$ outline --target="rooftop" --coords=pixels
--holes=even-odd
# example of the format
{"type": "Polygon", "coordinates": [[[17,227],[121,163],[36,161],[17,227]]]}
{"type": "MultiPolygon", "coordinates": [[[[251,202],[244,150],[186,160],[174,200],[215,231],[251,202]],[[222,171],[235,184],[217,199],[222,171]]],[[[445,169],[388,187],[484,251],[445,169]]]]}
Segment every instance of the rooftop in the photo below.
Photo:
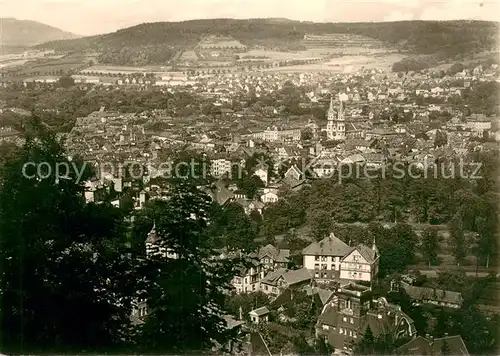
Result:
{"type": "Polygon", "coordinates": [[[351,247],[338,238],[331,232],[330,236],[318,242],[314,242],[302,250],[302,255],[337,256],[344,256],[351,251],[351,247]]]}

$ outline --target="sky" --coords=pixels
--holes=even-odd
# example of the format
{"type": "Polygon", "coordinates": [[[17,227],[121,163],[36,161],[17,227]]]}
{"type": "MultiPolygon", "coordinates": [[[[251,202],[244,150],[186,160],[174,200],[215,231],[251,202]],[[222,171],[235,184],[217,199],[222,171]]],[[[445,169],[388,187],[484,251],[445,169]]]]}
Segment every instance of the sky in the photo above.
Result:
{"type": "Polygon", "coordinates": [[[263,18],[276,17],[304,21],[327,22],[348,22],[416,20],[442,20],[465,19],[500,21],[500,0],[327,0],[0,0],[0,17],[12,17],[22,20],[35,20],[80,35],[90,35],[113,32],[119,29],[147,22],[170,21],[179,21],[208,18],[263,18]]]}

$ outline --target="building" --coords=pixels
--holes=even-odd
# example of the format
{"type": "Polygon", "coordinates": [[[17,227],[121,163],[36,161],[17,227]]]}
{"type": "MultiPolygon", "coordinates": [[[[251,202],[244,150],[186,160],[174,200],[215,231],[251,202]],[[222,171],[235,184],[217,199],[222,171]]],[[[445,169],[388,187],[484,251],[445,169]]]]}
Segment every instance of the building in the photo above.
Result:
{"type": "Polygon", "coordinates": [[[232,162],[229,160],[222,158],[218,159],[215,159],[211,160],[210,169],[211,175],[215,177],[220,177],[226,174],[230,176],[232,169],[232,162]]]}
{"type": "Polygon", "coordinates": [[[268,308],[264,306],[251,311],[249,313],[250,318],[253,323],[257,324],[261,323],[266,322],[268,321],[268,317],[270,312],[268,308]]]}
{"type": "Polygon", "coordinates": [[[345,109],[341,100],[339,103],[338,113],[335,113],[333,101],[333,96],[330,100],[330,105],[327,114],[327,124],[326,131],[328,139],[338,141],[345,141],[346,137],[345,112],[345,109]]]}
{"type": "Polygon", "coordinates": [[[304,267],[312,272],[316,280],[325,282],[332,281],[358,281],[371,282],[377,277],[379,266],[379,253],[375,244],[370,248],[362,244],[355,247],[351,247],[331,233],[328,237],[318,242],[314,242],[302,250],[304,267]]]}
{"type": "Polygon", "coordinates": [[[396,355],[423,355],[436,356],[445,354],[452,355],[459,355],[468,356],[469,353],[463,340],[459,334],[455,336],[447,336],[440,338],[433,339],[429,338],[425,338],[420,336],[410,341],[396,349],[396,355]],[[446,353],[443,351],[447,349],[446,353]]]}
{"type": "Polygon", "coordinates": [[[260,168],[255,171],[254,175],[258,176],[262,182],[263,182],[266,187],[268,183],[268,174],[267,169],[261,168],[260,168]]]}
{"type": "Polygon", "coordinates": [[[314,242],[302,250],[303,260],[303,267],[313,272],[316,279],[333,280],[340,278],[341,259],[351,251],[351,247],[350,247],[332,233],[326,238],[318,242],[314,242]]]}
{"type": "Polygon", "coordinates": [[[283,293],[286,289],[296,289],[310,284],[312,280],[312,276],[308,270],[304,268],[297,270],[288,270],[281,268],[267,274],[261,281],[260,285],[260,289],[263,293],[277,297],[283,293]]]}
{"type": "Polygon", "coordinates": [[[340,272],[340,279],[370,282],[374,280],[378,274],[379,263],[379,258],[380,258],[378,250],[374,241],[373,247],[371,248],[361,244],[353,248],[352,251],[347,254],[341,259],[340,272]]]}
{"type": "Polygon", "coordinates": [[[258,139],[269,142],[273,142],[300,141],[301,133],[301,128],[281,129],[275,126],[271,128],[269,126],[266,130],[253,133],[249,135],[251,138],[258,139]]]}
{"type": "Polygon", "coordinates": [[[258,254],[258,258],[260,262],[261,267],[263,268],[263,272],[274,270],[281,268],[286,268],[289,262],[290,250],[288,249],[279,249],[270,244],[269,244],[260,248],[258,254]]]}
{"type": "Polygon", "coordinates": [[[164,257],[172,259],[176,259],[180,256],[171,249],[164,246],[163,245],[160,238],[157,233],[156,226],[155,222],[147,236],[145,244],[146,244],[146,256],[151,257],[160,255],[164,257]]]}
{"type": "MultiPolygon", "coordinates": [[[[290,250],[286,249],[279,249],[270,244],[269,244],[258,249],[260,250],[249,255],[254,259],[253,266],[249,268],[242,268],[233,279],[232,284],[237,293],[252,292],[263,290],[261,285],[263,278],[277,270],[286,271],[289,261],[290,250]]],[[[272,293],[272,289],[268,287],[267,291],[272,293]]],[[[290,277],[286,282],[290,282],[290,277]]],[[[276,290],[274,294],[278,294],[276,290]]]]}
{"type": "MultiPolygon", "coordinates": [[[[431,304],[444,307],[457,309],[461,307],[463,302],[463,298],[460,292],[447,291],[445,290],[435,288],[423,287],[414,286],[404,282],[401,282],[400,285],[406,292],[411,299],[418,303],[427,304],[431,304]]],[[[392,282],[392,288],[398,288],[397,283],[392,282]]]]}
{"type": "Polygon", "coordinates": [[[269,192],[264,193],[260,198],[262,202],[266,204],[270,203],[274,203],[278,201],[279,199],[278,195],[275,193],[271,191],[267,191],[269,192]]]}
{"type": "Polygon", "coordinates": [[[242,293],[254,292],[258,291],[260,287],[261,273],[262,269],[259,263],[255,262],[253,266],[249,268],[241,268],[236,275],[232,280],[232,284],[237,294],[242,293]]]}
{"type": "Polygon", "coordinates": [[[335,297],[328,303],[324,307],[316,325],[316,337],[323,339],[337,350],[349,350],[352,344],[356,343],[362,336],[369,327],[375,337],[385,334],[391,334],[394,339],[413,337],[416,335],[416,330],[413,320],[403,313],[399,306],[388,304],[384,297],[373,301],[370,288],[352,283],[338,289],[335,293],[335,297]]]}

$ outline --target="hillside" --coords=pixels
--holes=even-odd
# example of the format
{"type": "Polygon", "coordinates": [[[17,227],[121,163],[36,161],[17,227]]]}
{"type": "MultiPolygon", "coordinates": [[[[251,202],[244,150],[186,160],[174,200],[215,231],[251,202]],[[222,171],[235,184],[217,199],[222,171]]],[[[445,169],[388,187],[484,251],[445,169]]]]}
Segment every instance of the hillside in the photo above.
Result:
{"type": "Polygon", "coordinates": [[[257,46],[282,50],[296,50],[303,47],[302,41],[305,35],[340,34],[349,34],[369,37],[397,48],[419,54],[431,54],[440,57],[461,57],[467,54],[491,49],[497,46],[498,23],[479,21],[408,21],[385,23],[319,23],[303,22],[280,19],[256,19],[246,20],[224,19],[212,19],[177,22],[163,22],[142,24],[108,34],[71,40],[55,41],[38,46],[39,48],[54,49],[64,51],[95,51],[103,53],[101,60],[104,63],[140,65],[165,63],[177,52],[196,45],[202,37],[212,34],[230,36],[249,48],[257,46]]]}
{"type": "Polygon", "coordinates": [[[2,47],[9,48],[29,47],[46,42],[51,41],[69,39],[75,39],[80,37],[76,35],[45,24],[33,21],[23,20],[19,20],[12,18],[0,18],[0,39],[2,47]]]}

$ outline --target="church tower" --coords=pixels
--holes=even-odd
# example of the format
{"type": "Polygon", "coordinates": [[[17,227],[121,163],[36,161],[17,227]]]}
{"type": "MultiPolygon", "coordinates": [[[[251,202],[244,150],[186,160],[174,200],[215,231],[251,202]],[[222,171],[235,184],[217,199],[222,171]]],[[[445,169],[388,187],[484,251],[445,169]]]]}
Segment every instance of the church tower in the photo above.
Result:
{"type": "Polygon", "coordinates": [[[330,100],[330,105],[327,114],[327,135],[328,139],[338,141],[343,141],[346,139],[345,126],[345,110],[342,100],[339,101],[339,107],[337,113],[334,111],[333,95],[330,100]]]}

